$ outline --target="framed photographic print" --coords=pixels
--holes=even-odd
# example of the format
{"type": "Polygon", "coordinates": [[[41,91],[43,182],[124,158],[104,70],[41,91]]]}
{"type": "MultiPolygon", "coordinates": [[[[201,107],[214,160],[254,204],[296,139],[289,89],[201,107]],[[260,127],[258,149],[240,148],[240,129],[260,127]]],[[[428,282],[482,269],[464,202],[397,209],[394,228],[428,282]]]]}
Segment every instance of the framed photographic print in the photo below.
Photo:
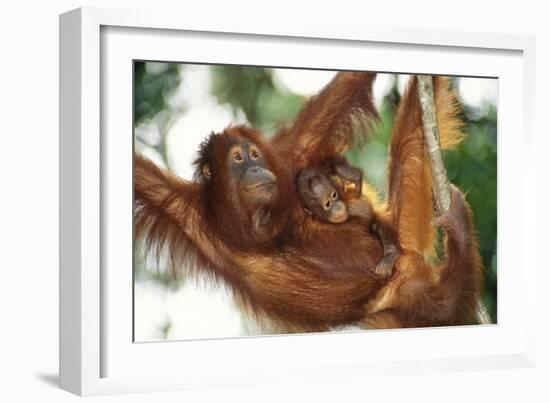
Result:
{"type": "Polygon", "coordinates": [[[534,218],[527,208],[529,192],[514,192],[518,186],[529,186],[532,109],[528,106],[534,90],[533,41],[530,37],[363,27],[313,25],[280,27],[275,24],[232,25],[230,21],[204,21],[158,12],[80,9],[61,15],[60,102],[61,261],[60,266],[60,383],[63,388],[81,395],[254,384],[303,378],[328,380],[370,374],[529,366],[533,359],[532,311],[535,265],[525,235],[533,230],[534,218]],[[512,162],[521,157],[526,169],[516,170],[512,162]]]}

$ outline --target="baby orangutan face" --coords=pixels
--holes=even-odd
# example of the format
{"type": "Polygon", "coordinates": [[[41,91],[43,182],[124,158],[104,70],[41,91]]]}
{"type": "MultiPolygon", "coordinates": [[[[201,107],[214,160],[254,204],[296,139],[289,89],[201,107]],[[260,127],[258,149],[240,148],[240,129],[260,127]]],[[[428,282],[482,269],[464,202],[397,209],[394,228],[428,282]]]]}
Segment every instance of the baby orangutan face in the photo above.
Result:
{"type": "Polygon", "coordinates": [[[348,213],[346,205],[340,198],[338,189],[332,180],[326,175],[315,170],[304,169],[298,178],[298,191],[305,209],[308,213],[315,216],[323,221],[331,223],[340,223],[345,222],[348,218],[348,213]]]}

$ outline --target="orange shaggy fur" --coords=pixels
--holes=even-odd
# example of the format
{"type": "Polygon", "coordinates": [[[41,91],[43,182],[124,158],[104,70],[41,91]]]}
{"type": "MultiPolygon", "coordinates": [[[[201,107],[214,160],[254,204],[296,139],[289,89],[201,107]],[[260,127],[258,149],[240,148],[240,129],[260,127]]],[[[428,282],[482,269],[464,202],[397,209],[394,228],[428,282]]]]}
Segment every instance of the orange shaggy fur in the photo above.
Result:
{"type": "MultiPolygon", "coordinates": [[[[179,266],[185,261],[192,271],[225,282],[233,291],[237,303],[260,322],[280,331],[324,331],[340,325],[356,323],[372,328],[450,325],[467,323],[472,319],[476,300],[482,287],[482,268],[470,210],[461,193],[454,189],[451,209],[439,220],[446,233],[446,260],[437,268],[430,267],[424,258],[432,251],[436,241],[432,224],[431,178],[424,146],[416,82],[412,81],[399,107],[390,148],[389,193],[386,205],[378,203],[367,188],[364,193],[382,215],[386,216],[397,232],[402,254],[397,261],[394,274],[388,279],[380,279],[366,270],[377,264],[383,252],[380,240],[370,229],[353,219],[338,225],[315,222],[305,214],[296,195],[294,179],[301,169],[348,150],[355,143],[364,141],[369,121],[377,115],[372,100],[373,73],[340,73],[321,93],[308,102],[293,126],[267,141],[255,130],[244,127],[234,127],[211,136],[202,148],[197,168],[198,176],[194,182],[185,181],[162,170],[140,155],[135,154],[135,218],[136,238],[144,240],[146,251],[169,250],[173,264],[179,266]],[[259,240],[248,230],[250,218],[226,185],[224,165],[227,141],[235,138],[245,138],[255,143],[268,158],[269,167],[276,176],[281,199],[269,212],[271,233],[259,240]],[[215,183],[201,175],[201,164],[212,166],[212,177],[218,178],[215,183]]],[[[456,117],[457,105],[446,79],[436,78],[434,82],[439,126],[443,146],[455,146],[461,139],[461,123],[456,117]]]]}

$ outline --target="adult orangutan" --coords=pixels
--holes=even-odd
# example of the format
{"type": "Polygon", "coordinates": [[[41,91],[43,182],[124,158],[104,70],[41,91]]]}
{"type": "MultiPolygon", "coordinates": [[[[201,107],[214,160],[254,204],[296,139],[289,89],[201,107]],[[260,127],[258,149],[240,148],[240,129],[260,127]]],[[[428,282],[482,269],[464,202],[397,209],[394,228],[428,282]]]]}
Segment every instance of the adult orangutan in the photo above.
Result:
{"type": "MultiPolygon", "coordinates": [[[[321,222],[305,212],[297,195],[295,179],[303,168],[320,164],[347,151],[355,142],[364,140],[368,122],[377,115],[372,100],[373,73],[339,73],[321,93],[308,102],[290,129],[285,129],[268,142],[257,130],[241,126],[228,128],[221,133],[211,134],[202,145],[196,163],[195,181],[185,181],[161,169],[142,156],[135,154],[135,226],[137,239],[144,239],[147,252],[167,248],[174,266],[184,263],[192,272],[205,274],[224,282],[230,287],[238,304],[262,324],[280,331],[323,331],[340,325],[351,324],[373,328],[431,326],[465,324],[472,320],[482,283],[482,267],[470,209],[461,192],[453,187],[451,209],[434,221],[446,231],[446,260],[437,267],[428,266],[425,257],[433,252],[436,239],[432,222],[431,178],[424,143],[416,80],[412,80],[399,106],[390,147],[389,188],[387,204],[380,205],[367,190],[363,192],[375,207],[376,213],[387,218],[394,230],[401,251],[390,278],[375,275],[373,270],[383,256],[383,246],[377,234],[354,216],[339,224],[321,222]]],[[[444,147],[455,145],[461,138],[456,102],[445,79],[436,77],[434,84],[439,126],[444,147]]]]}

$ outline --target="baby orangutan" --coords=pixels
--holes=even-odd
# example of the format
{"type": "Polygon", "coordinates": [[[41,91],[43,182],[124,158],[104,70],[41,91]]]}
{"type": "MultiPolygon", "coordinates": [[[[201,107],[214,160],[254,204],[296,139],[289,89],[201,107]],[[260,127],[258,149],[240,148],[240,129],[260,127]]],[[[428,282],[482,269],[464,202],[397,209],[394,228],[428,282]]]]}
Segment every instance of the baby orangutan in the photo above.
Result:
{"type": "Polygon", "coordinates": [[[332,161],[331,166],[311,167],[303,169],[297,177],[297,190],[306,211],[311,215],[325,222],[332,223],[341,223],[347,221],[349,217],[358,217],[374,230],[380,238],[384,249],[384,255],[374,270],[375,274],[386,277],[392,274],[394,264],[399,255],[399,251],[394,233],[389,224],[376,214],[368,199],[361,197],[362,183],[362,170],[349,166],[343,157],[332,161]],[[331,169],[335,175],[331,178],[331,169]]]}

